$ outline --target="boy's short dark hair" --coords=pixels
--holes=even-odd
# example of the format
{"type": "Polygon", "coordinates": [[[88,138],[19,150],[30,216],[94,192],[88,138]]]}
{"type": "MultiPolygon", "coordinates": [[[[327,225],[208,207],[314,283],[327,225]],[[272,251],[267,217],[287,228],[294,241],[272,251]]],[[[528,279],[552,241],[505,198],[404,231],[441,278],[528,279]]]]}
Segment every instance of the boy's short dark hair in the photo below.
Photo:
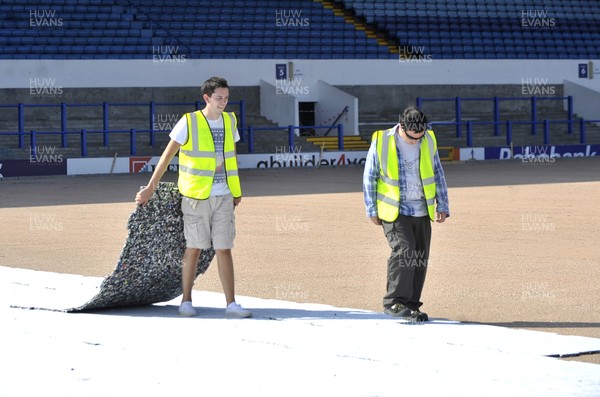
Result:
{"type": "Polygon", "coordinates": [[[420,110],[412,106],[405,109],[402,115],[400,115],[400,123],[403,129],[407,131],[413,131],[419,133],[425,131],[429,128],[429,123],[426,115],[420,110]]]}
{"type": "Polygon", "coordinates": [[[214,92],[218,88],[229,88],[227,80],[221,77],[212,77],[203,83],[201,87],[201,91],[202,95],[207,94],[210,98],[214,92]]]}

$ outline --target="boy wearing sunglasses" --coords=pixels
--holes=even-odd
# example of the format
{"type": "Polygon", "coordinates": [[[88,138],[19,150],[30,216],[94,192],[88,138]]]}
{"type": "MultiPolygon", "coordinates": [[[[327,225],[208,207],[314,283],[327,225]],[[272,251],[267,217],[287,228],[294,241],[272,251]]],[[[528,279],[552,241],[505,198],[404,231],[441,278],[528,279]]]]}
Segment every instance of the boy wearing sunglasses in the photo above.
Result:
{"type": "Polygon", "coordinates": [[[427,314],[419,310],[422,304],[420,300],[425,280],[431,237],[431,221],[443,223],[449,215],[448,193],[444,173],[437,150],[437,143],[434,133],[430,128],[426,115],[421,110],[408,106],[401,115],[399,124],[385,131],[377,131],[373,134],[372,141],[367,157],[363,177],[363,187],[367,216],[376,225],[381,226],[392,250],[388,260],[387,277],[387,292],[383,299],[384,313],[393,316],[421,322],[429,320],[427,314]]]}

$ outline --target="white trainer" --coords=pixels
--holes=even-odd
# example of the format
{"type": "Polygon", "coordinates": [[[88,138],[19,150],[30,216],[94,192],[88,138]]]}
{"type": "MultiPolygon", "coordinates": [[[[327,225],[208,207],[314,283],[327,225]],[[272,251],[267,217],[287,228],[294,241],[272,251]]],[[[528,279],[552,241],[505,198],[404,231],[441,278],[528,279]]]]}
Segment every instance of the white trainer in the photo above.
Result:
{"type": "Polygon", "coordinates": [[[245,318],[250,317],[252,316],[252,312],[248,310],[244,309],[238,304],[235,302],[231,302],[227,307],[225,311],[226,317],[235,318],[245,318]]]}
{"type": "Polygon", "coordinates": [[[191,301],[184,301],[186,302],[182,302],[179,308],[179,314],[182,316],[189,317],[196,316],[196,310],[194,309],[191,301]]]}

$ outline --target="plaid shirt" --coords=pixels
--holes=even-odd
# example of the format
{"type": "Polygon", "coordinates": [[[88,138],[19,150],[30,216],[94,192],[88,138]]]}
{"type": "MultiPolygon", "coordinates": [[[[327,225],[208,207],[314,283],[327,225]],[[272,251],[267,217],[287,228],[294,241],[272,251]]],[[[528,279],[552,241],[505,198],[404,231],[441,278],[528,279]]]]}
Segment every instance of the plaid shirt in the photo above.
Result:
{"type": "MultiPolygon", "coordinates": [[[[377,181],[380,175],[380,166],[377,154],[376,140],[373,140],[367,155],[363,177],[363,191],[367,217],[377,216],[377,206],[376,202],[377,192],[377,181]]],[[[443,169],[439,157],[437,150],[434,156],[434,174],[436,186],[436,212],[443,212],[450,216],[449,209],[448,192],[443,169]]],[[[403,202],[403,197],[406,197],[407,186],[404,168],[400,166],[400,208],[399,213],[406,216],[414,216],[414,209],[403,202]]],[[[398,164],[402,164],[402,157],[400,149],[397,147],[398,164]]],[[[396,134],[397,126],[387,130],[388,135],[396,134]]]]}

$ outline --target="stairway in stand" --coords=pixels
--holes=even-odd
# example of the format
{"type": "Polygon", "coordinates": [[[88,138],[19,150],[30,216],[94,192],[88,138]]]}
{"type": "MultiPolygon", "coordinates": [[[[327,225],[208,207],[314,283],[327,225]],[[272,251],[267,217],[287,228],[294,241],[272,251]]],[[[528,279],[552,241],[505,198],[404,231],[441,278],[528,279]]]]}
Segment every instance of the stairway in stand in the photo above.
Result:
{"type": "MultiPolygon", "coordinates": [[[[350,151],[356,150],[357,151],[366,151],[370,148],[370,143],[361,136],[344,136],[343,142],[344,146],[343,150],[350,151]]],[[[338,145],[338,137],[307,137],[306,140],[316,146],[324,150],[339,150],[338,145]]]]}
{"type": "Polygon", "coordinates": [[[339,16],[343,16],[346,23],[353,25],[357,29],[355,30],[365,31],[367,37],[376,39],[379,45],[382,46],[387,47],[392,54],[399,54],[399,47],[396,39],[390,36],[387,31],[378,30],[371,24],[366,23],[362,17],[356,15],[355,11],[345,8],[342,2],[327,0],[313,0],[322,4],[324,8],[330,9],[334,11],[334,15],[339,16]]]}

